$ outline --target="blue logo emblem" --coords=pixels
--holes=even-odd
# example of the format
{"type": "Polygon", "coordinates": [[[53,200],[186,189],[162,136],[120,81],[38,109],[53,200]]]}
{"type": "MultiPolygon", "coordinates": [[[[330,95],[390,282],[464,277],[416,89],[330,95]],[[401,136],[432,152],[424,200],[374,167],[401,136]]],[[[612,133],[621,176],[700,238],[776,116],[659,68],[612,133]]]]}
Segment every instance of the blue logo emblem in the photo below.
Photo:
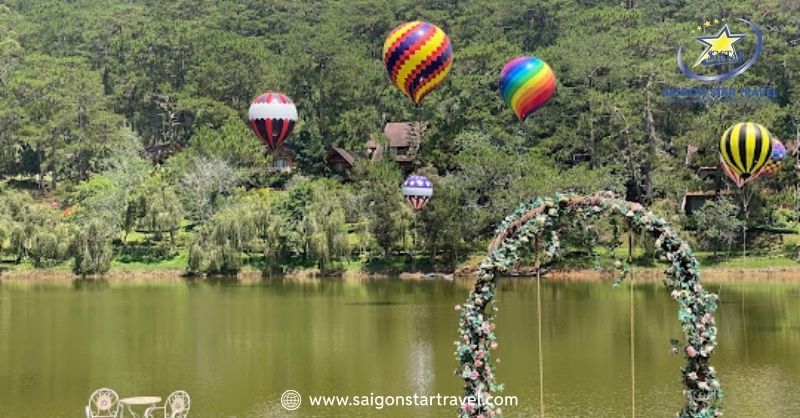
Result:
{"type": "MultiPolygon", "coordinates": [[[[704,46],[704,50],[689,69],[683,59],[683,46],[679,47],[677,59],[679,68],[684,75],[690,78],[706,82],[724,81],[740,75],[755,63],[763,48],[762,32],[759,26],[749,21],[742,19],[737,19],[748,25],[755,37],[755,48],[752,54],[743,54],[741,48],[737,50],[737,45],[749,35],[732,33],[728,23],[723,19],[724,25],[716,34],[700,36],[693,38],[704,46]],[[703,75],[696,73],[693,69],[699,66],[709,68],[737,65],[732,69],[723,73],[703,75]]],[[[702,32],[711,27],[711,21],[706,21],[703,26],[698,26],[696,30],[702,32]]],[[[719,24],[720,19],[714,19],[714,23],[719,24]]]]}

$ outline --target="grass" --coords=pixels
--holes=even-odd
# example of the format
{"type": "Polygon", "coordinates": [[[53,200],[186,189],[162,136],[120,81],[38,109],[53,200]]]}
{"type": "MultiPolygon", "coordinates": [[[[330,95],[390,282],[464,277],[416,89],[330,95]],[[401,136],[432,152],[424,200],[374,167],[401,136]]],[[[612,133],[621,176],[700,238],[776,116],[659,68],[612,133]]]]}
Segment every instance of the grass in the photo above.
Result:
{"type": "Polygon", "coordinates": [[[784,256],[749,256],[745,258],[741,257],[721,258],[710,257],[697,257],[702,267],[723,268],[752,269],[796,267],[800,267],[800,262],[794,260],[784,256]]]}
{"type": "Polygon", "coordinates": [[[175,256],[173,257],[153,262],[141,261],[136,261],[124,262],[117,259],[113,260],[111,266],[113,268],[121,268],[131,270],[168,270],[177,269],[182,270],[186,268],[187,264],[187,258],[188,254],[187,250],[179,250],[175,256]]]}

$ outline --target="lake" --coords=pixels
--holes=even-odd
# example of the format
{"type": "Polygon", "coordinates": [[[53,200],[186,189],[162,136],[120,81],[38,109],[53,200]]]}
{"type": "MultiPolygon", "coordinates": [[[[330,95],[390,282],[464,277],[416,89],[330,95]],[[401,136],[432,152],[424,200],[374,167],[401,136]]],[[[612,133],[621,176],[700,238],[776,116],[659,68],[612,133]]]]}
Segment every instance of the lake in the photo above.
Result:
{"type": "MultiPolygon", "coordinates": [[[[304,395],[461,395],[461,379],[452,374],[457,365],[453,352],[459,321],[454,306],[465,301],[472,281],[354,280],[290,281],[276,279],[253,284],[229,282],[109,283],[62,283],[0,282],[0,417],[81,417],[91,391],[107,385],[123,396],[156,395],[165,398],[172,390],[185,389],[192,397],[192,417],[455,417],[456,407],[311,407],[306,397],[298,410],[287,412],[280,405],[281,393],[291,388],[304,395]]],[[[546,417],[625,417],[631,415],[630,342],[630,293],[626,285],[615,289],[606,281],[544,281],[542,287],[544,384],[546,417]]],[[[719,346],[712,360],[726,393],[723,406],[726,417],[800,417],[800,283],[746,281],[707,283],[706,287],[722,297],[718,312],[719,346]]],[[[684,359],[669,354],[669,339],[681,336],[674,302],[659,282],[637,283],[634,290],[636,397],[637,417],[672,417],[682,406],[680,371],[684,359]]],[[[504,279],[499,292],[497,381],[506,384],[504,395],[516,395],[519,405],[502,407],[505,417],[535,417],[539,410],[536,285],[531,279],[504,279]]]]}

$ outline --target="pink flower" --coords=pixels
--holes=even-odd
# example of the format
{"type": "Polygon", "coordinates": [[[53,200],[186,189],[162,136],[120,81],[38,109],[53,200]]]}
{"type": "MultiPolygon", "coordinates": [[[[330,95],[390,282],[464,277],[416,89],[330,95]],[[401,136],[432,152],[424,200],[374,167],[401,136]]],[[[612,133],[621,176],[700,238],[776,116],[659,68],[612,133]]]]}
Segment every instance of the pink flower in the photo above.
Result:
{"type": "Polygon", "coordinates": [[[456,311],[460,311],[461,309],[461,305],[457,304],[454,307],[454,308],[456,311]]]}
{"type": "Polygon", "coordinates": [[[477,371],[474,370],[470,373],[469,378],[472,380],[474,380],[478,378],[479,374],[477,371]]]}
{"type": "Polygon", "coordinates": [[[691,345],[687,345],[685,350],[688,357],[693,358],[697,356],[698,354],[697,350],[692,346],[691,345]]]}
{"type": "Polygon", "coordinates": [[[475,360],[474,364],[476,368],[477,367],[481,367],[483,364],[484,363],[480,360],[475,360]]]}
{"type": "Polygon", "coordinates": [[[490,345],[491,349],[497,349],[498,345],[497,343],[493,341],[490,345]]]}
{"type": "Polygon", "coordinates": [[[689,378],[691,380],[697,380],[698,376],[696,372],[692,372],[687,374],[687,378],[689,378]]]}
{"type": "Polygon", "coordinates": [[[479,359],[483,359],[485,356],[485,352],[482,350],[481,350],[476,353],[476,357],[479,359]]]}

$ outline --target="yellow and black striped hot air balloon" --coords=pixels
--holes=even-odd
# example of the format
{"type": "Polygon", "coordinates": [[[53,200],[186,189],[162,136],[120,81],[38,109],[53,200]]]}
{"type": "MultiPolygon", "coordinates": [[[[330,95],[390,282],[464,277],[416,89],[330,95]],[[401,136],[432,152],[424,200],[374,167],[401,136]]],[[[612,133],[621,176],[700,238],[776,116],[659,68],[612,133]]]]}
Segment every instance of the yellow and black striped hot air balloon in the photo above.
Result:
{"type": "Polygon", "coordinates": [[[772,142],[771,135],[765,127],[756,123],[738,123],[725,131],[720,140],[720,153],[726,165],[746,182],[763,168],[771,158],[772,152],[772,142]]]}

